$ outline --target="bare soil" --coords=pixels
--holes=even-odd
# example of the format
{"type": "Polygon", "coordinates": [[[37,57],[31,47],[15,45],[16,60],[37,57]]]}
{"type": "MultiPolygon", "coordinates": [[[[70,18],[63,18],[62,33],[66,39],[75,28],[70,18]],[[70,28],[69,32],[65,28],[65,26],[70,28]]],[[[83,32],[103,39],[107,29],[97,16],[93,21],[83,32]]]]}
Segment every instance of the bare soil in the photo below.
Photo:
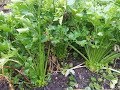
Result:
{"type": "MultiPolygon", "coordinates": [[[[120,76],[118,76],[119,80],[114,89],[110,89],[110,81],[103,78],[101,79],[105,79],[103,81],[99,82],[98,78],[101,78],[102,74],[99,73],[99,74],[91,72],[90,70],[84,67],[85,68],[79,68],[75,69],[75,73],[74,77],[78,85],[76,86],[78,87],[73,87],[78,90],[81,89],[85,89],[85,87],[89,86],[89,85],[91,82],[91,77],[92,77],[96,78],[96,82],[100,84],[104,89],[105,90],[109,90],[107,89],[112,90],[120,90],[120,76]]],[[[68,84],[70,82],[69,77],[66,77],[60,73],[53,73],[51,77],[51,82],[49,82],[49,83],[46,87],[42,88],[37,88],[33,90],[65,90],[65,88],[69,87],[68,84]]],[[[120,60],[117,60],[114,66],[115,68],[120,69],[120,60]]],[[[74,65],[79,64],[78,61],[73,61],[73,63],[74,65]]]]}
{"type": "Polygon", "coordinates": [[[49,83],[46,87],[42,88],[36,88],[32,90],[66,90],[64,89],[68,87],[68,80],[69,82],[68,77],[66,77],[60,73],[53,73],[53,75],[51,77],[51,82],[49,82],[49,83]]]}
{"type": "Polygon", "coordinates": [[[7,79],[3,76],[0,76],[0,90],[10,90],[9,83],[7,79]]]}

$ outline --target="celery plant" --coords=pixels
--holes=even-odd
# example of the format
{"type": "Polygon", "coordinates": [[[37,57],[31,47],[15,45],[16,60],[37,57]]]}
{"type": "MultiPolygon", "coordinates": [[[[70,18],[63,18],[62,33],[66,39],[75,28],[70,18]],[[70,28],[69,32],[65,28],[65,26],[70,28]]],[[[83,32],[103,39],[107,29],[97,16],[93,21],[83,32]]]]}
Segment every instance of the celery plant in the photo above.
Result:
{"type": "Polygon", "coordinates": [[[45,82],[46,76],[46,70],[47,62],[44,49],[44,42],[42,42],[43,37],[44,33],[44,29],[46,29],[42,27],[47,24],[43,24],[42,12],[43,8],[43,0],[34,0],[28,1],[30,0],[24,0],[26,1],[21,1],[13,3],[12,5],[13,15],[15,17],[11,19],[13,19],[12,22],[14,26],[14,30],[15,29],[19,32],[14,32],[15,39],[15,43],[18,42],[19,46],[17,46],[17,48],[21,47],[21,51],[20,49],[18,55],[20,59],[25,60],[22,62],[25,68],[25,73],[30,79],[32,83],[33,84],[37,86],[42,86],[46,85],[46,80],[45,82]]]}
{"type": "Polygon", "coordinates": [[[109,45],[105,44],[106,43],[106,42],[103,41],[104,44],[99,46],[99,48],[94,48],[88,45],[84,46],[86,53],[87,56],[86,56],[73,46],[72,45],[68,45],[71,47],[77,52],[86,60],[85,64],[91,71],[96,72],[97,72],[101,69],[106,66],[113,60],[116,58],[120,57],[120,53],[112,52],[112,46],[111,48],[112,44],[107,44],[109,45]],[[103,46],[104,45],[106,46],[103,46]]]}
{"type": "Polygon", "coordinates": [[[44,43],[42,43],[42,38],[43,30],[41,28],[41,18],[40,20],[41,12],[42,4],[42,0],[39,0],[37,1],[38,3],[37,19],[37,24],[38,38],[38,49],[39,47],[38,52],[39,53],[38,56],[37,60],[39,60],[34,64],[36,64],[36,68],[38,79],[37,83],[39,83],[37,84],[41,86],[45,85],[46,81],[45,83],[45,76],[46,72],[45,68],[46,70],[45,65],[46,65],[45,62],[45,56],[44,47],[44,43]]]}
{"type": "Polygon", "coordinates": [[[86,66],[92,71],[98,71],[103,68],[103,67],[108,65],[108,63],[109,63],[116,58],[120,57],[120,53],[112,52],[110,51],[112,50],[110,46],[109,45],[104,47],[100,46],[99,48],[93,48],[89,46],[85,46],[85,50],[87,55],[88,60],[87,58],[86,62],[86,66]]]}

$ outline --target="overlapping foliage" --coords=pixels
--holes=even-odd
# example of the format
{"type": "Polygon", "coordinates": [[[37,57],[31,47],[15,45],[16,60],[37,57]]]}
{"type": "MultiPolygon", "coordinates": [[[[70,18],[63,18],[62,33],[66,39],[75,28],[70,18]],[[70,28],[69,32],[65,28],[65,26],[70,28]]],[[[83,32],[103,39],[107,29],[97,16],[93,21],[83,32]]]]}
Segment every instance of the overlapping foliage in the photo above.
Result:
{"type": "Polygon", "coordinates": [[[72,48],[76,50],[74,45],[73,47],[72,44],[76,44],[80,47],[76,47],[78,52],[86,59],[86,66],[91,69],[89,70],[96,71],[105,66],[112,60],[115,58],[120,57],[120,54],[112,53],[111,55],[112,49],[113,48],[108,45],[112,46],[115,44],[120,44],[120,24],[119,26],[120,20],[120,4],[119,0],[48,0],[12,0],[12,3],[7,6],[13,10],[8,14],[0,13],[0,58],[2,58],[2,53],[6,54],[6,55],[10,52],[15,52],[14,56],[10,57],[20,62],[24,68],[24,74],[27,75],[34,85],[42,86],[46,85],[46,75],[47,61],[49,54],[49,45],[46,46],[46,42],[50,42],[54,48],[55,55],[60,59],[66,58],[65,57],[67,53],[67,48],[68,46],[72,46],[72,48]],[[86,51],[81,51],[84,53],[83,54],[78,51],[82,46],[85,50],[86,51]]]}

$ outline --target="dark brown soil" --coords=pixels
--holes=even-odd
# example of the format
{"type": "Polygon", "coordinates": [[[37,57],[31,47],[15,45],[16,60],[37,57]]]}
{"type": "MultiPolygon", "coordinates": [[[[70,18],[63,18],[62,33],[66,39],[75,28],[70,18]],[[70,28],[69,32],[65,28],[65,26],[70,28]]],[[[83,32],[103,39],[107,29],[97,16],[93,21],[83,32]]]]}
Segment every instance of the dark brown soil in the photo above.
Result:
{"type": "Polygon", "coordinates": [[[10,90],[9,83],[7,79],[3,76],[0,76],[0,90],[10,90]]]}
{"type": "MultiPolygon", "coordinates": [[[[97,78],[96,79],[96,83],[98,83],[106,90],[120,90],[120,78],[119,76],[119,80],[118,84],[117,84],[115,89],[110,89],[110,85],[109,87],[110,82],[111,81],[107,80],[104,78],[102,76],[99,72],[99,74],[91,72],[90,70],[84,67],[85,68],[79,68],[75,69],[75,73],[74,77],[76,81],[77,85],[78,83],[77,87],[73,87],[76,89],[85,89],[83,88],[88,87],[91,82],[91,77],[97,78]],[[102,78],[103,81],[99,82],[98,78],[102,78]]],[[[68,83],[70,82],[69,77],[66,77],[60,73],[55,73],[51,76],[51,78],[52,76],[51,81],[47,86],[43,88],[38,88],[33,90],[65,90],[65,88],[69,87],[68,83]]],[[[74,67],[75,66],[83,62],[83,60],[79,61],[81,60],[71,60],[67,63],[73,63],[74,67]]],[[[115,68],[120,69],[120,60],[117,60],[115,65],[114,66],[115,68]]]]}
{"type": "Polygon", "coordinates": [[[88,86],[90,82],[90,79],[93,75],[93,77],[97,77],[97,75],[89,71],[88,69],[84,68],[77,68],[79,69],[75,69],[75,74],[76,72],[75,77],[78,84],[78,88],[84,89],[84,88],[88,86]]]}
{"type": "MultiPolygon", "coordinates": [[[[83,89],[88,86],[89,86],[89,85],[91,81],[91,77],[95,77],[97,80],[98,76],[99,78],[100,76],[94,73],[93,73],[87,69],[85,68],[77,68],[79,69],[75,69],[75,76],[74,76],[76,80],[78,85],[76,86],[79,86],[74,88],[79,89],[83,89]]],[[[51,81],[46,87],[42,88],[37,88],[33,90],[65,90],[66,87],[67,89],[69,81],[68,77],[66,77],[59,73],[54,74],[52,76],[52,80],[51,81]]],[[[103,84],[103,87],[106,89],[110,89],[109,84],[108,86],[109,81],[105,81],[103,84]]]]}
{"type": "Polygon", "coordinates": [[[46,87],[42,88],[36,88],[32,90],[63,90],[68,87],[68,80],[69,82],[68,77],[66,77],[60,73],[53,73],[53,75],[51,77],[51,81],[46,87]]]}
{"type": "Polygon", "coordinates": [[[109,84],[108,86],[109,82],[109,81],[106,80],[105,83],[104,81],[102,85],[100,82],[98,82],[98,78],[100,78],[100,75],[92,72],[86,68],[77,68],[79,69],[75,69],[75,74],[76,72],[75,76],[76,82],[77,80],[78,85],[77,89],[83,89],[88,86],[89,86],[89,85],[91,81],[91,77],[97,78],[96,79],[96,83],[99,83],[101,84],[102,87],[103,85],[104,89],[110,89],[109,84]]]}
{"type": "Polygon", "coordinates": [[[120,69],[120,59],[116,59],[118,60],[115,60],[115,63],[113,67],[117,69],[120,69]]]}

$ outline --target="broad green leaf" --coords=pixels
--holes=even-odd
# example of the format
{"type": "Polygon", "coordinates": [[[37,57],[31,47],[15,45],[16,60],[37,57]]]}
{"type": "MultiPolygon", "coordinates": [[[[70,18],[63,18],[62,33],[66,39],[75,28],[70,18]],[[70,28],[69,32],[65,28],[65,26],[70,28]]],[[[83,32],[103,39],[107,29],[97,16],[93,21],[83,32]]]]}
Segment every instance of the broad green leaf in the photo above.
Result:
{"type": "Polygon", "coordinates": [[[6,41],[2,43],[0,41],[0,51],[6,50],[9,49],[9,43],[6,41]]]}
{"type": "Polygon", "coordinates": [[[5,24],[1,24],[3,25],[0,25],[0,30],[2,30],[6,32],[10,32],[11,31],[11,27],[10,29],[9,25],[5,24]]]}

